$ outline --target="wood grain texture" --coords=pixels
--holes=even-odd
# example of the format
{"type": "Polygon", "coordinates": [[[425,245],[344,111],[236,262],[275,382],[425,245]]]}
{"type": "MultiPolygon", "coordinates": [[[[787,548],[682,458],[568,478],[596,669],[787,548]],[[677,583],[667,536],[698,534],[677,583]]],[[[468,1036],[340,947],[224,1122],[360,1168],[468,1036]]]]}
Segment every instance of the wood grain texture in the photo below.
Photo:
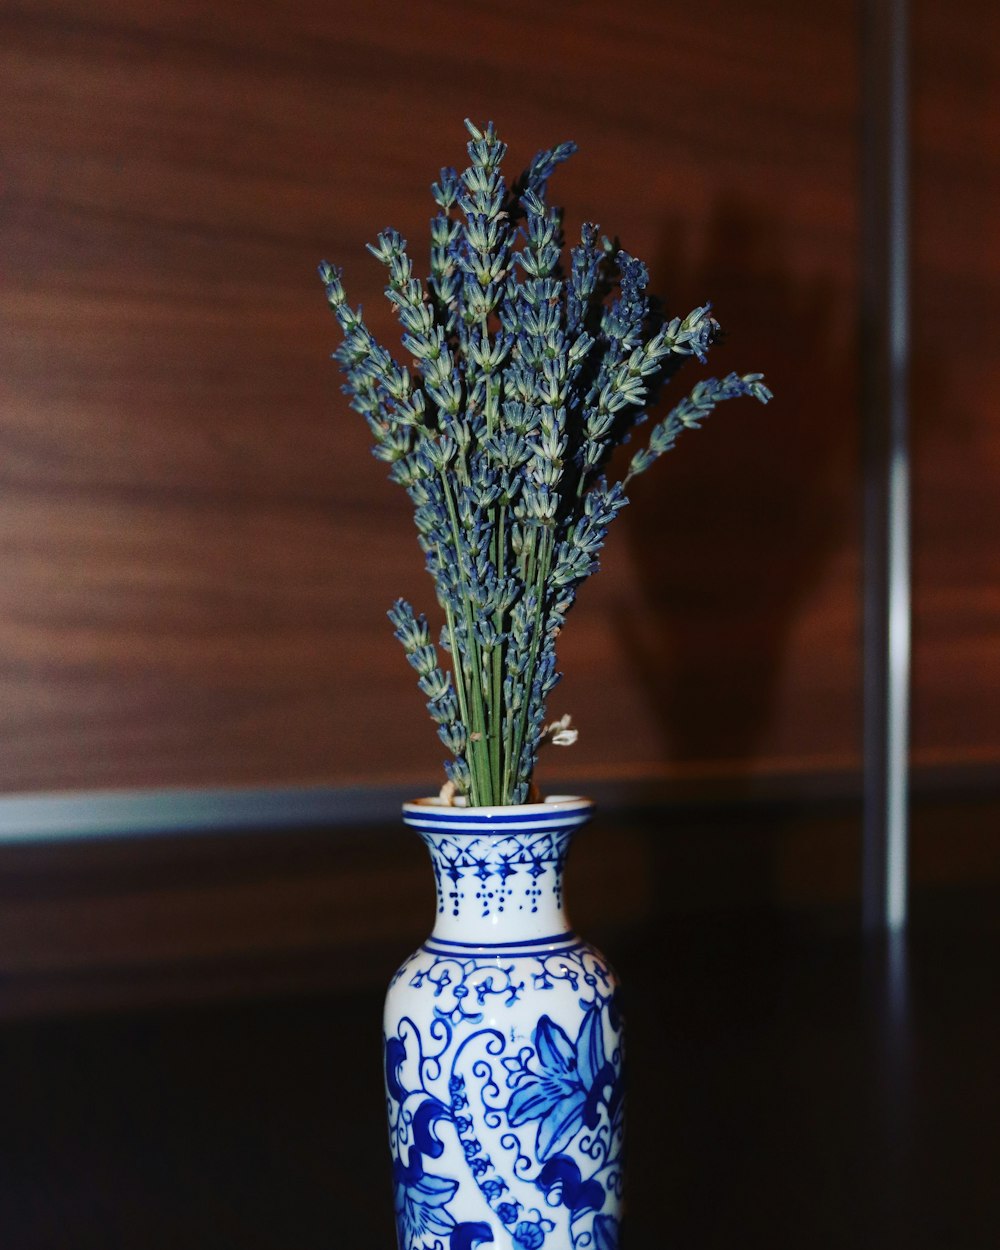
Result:
{"type": "MultiPolygon", "coordinates": [[[[639,487],[562,639],[563,682],[551,710],[570,710],[584,732],[575,753],[547,762],[544,776],[679,772],[727,775],[854,768],[859,752],[857,334],[858,35],[854,5],[716,0],[693,9],[641,0],[612,8],[597,0],[503,6],[217,3],[9,4],[0,16],[3,304],[0,443],[0,788],[11,791],[118,786],[436,780],[440,751],[383,615],[397,594],[430,604],[405,498],[385,482],[327,358],[337,340],[313,272],[321,256],[343,263],[349,291],[381,338],[396,339],[365,244],[386,223],[398,226],[425,264],[430,182],[440,165],[464,160],[462,117],[494,118],[511,145],[511,172],[552,141],[575,137],[582,151],[553,182],[571,233],[594,219],[652,265],[654,285],[679,312],[711,297],[730,337],[713,359],[716,370],[762,368],[780,397],[769,409],[723,412],[639,487]]],[[[993,555],[966,542],[991,499],[984,455],[968,492],[968,448],[924,454],[920,470],[938,485],[921,495],[919,580],[918,756],[1000,757],[996,719],[967,712],[1000,635],[988,574],[993,555]]],[[[973,84],[952,81],[973,22],[941,43],[942,5],[925,6],[920,47],[948,97],[951,123],[922,114],[920,149],[968,193],[970,222],[986,227],[985,121],[965,137],[957,166],[949,137],[976,102],[973,84]]],[[[996,291],[943,224],[937,190],[925,204],[918,260],[947,285],[954,271],[993,317],[996,291]]],[[[980,389],[954,368],[923,396],[930,431],[961,401],[967,437],[996,452],[980,389]]],[[[925,342],[939,333],[921,302],[925,342]]]]}
{"type": "Polygon", "coordinates": [[[950,761],[1000,759],[1000,423],[997,418],[1000,371],[995,347],[1000,329],[1000,14],[994,6],[975,0],[951,10],[928,2],[915,6],[914,57],[915,108],[914,225],[914,579],[915,631],[914,744],[917,758],[950,761]]]}

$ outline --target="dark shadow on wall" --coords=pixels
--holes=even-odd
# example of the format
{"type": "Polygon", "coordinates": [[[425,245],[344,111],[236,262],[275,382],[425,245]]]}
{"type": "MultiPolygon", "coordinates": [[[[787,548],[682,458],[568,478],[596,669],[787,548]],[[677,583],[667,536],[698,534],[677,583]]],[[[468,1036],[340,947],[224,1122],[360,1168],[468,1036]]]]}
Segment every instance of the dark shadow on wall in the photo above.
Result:
{"type": "Polygon", "coordinates": [[[664,295],[671,316],[710,298],[723,327],[733,327],[731,341],[721,340],[711,352],[708,368],[685,367],[660,401],[664,413],[702,376],[761,371],[776,397],[765,409],[743,399],[721,407],[699,432],[686,433],[673,453],[637,482],[623,522],[644,600],[641,614],[618,619],[624,648],[639,672],[672,761],[727,764],[727,771],[741,773],[754,761],[773,714],[790,634],[802,604],[821,580],[834,553],[857,534],[858,431],[855,357],[843,288],[824,276],[805,282],[790,269],[776,225],[746,203],[721,202],[708,229],[703,257],[691,257],[680,228],[669,228],[651,274],[651,289],[664,295]]]}

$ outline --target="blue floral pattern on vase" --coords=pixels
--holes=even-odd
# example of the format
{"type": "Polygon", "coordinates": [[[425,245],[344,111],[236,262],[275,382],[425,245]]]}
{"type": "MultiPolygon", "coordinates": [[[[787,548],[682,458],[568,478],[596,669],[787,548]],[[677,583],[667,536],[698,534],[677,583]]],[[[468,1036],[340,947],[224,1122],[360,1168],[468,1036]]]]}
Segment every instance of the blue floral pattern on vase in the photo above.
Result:
{"type": "Polygon", "coordinates": [[[442,858],[436,856],[434,831],[419,830],[430,848],[439,888],[439,921],[427,943],[404,963],[392,982],[386,1004],[385,1074],[399,1250],[467,1250],[488,1245],[500,1250],[617,1250],[624,1136],[623,1051],[616,978],[600,954],[571,933],[562,910],[561,873],[570,832],[582,821],[579,800],[561,827],[554,827],[551,807],[508,809],[519,816],[514,857],[509,832],[483,830],[478,810],[449,809],[435,820],[474,826],[444,831],[442,858]],[[523,828],[538,811],[541,831],[523,828]],[[466,856],[462,834],[477,845],[466,856]],[[527,873],[524,888],[510,879],[527,873]],[[498,898],[496,884],[512,892],[498,898]]]}
{"type": "Polygon", "coordinates": [[[609,1060],[605,1046],[600,1005],[596,1002],[587,1009],[575,1044],[546,1014],[542,1016],[535,1030],[534,1038],[538,1061],[537,1071],[505,1061],[511,1074],[507,1081],[516,1088],[507,1109],[508,1120],[513,1128],[537,1119],[536,1155],[542,1162],[567,1146],[585,1127],[593,1132],[588,1145],[600,1140],[605,1159],[610,1152],[612,1141],[617,1139],[623,1107],[621,1064],[609,1060]]]}

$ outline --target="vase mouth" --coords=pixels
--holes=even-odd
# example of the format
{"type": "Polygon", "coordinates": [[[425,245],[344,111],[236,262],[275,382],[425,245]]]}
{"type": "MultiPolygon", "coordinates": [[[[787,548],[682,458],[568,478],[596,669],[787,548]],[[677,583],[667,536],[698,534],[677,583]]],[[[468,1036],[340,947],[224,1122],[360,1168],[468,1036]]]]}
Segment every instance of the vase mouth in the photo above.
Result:
{"type": "Polygon", "coordinates": [[[593,800],[582,796],[568,795],[552,795],[537,803],[501,805],[469,806],[462,797],[449,803],[436,796],[419,798],[403,803],[402,808],[404,815],[432,815],[437,819],[448,819],[449,814],[454,814],[455,818],[466,820],[473,818],[487,820],[499,817],[508,820],[519,815],[526,818],[559,814],[581,815],[590,812],[594,806],[593,800]]]}

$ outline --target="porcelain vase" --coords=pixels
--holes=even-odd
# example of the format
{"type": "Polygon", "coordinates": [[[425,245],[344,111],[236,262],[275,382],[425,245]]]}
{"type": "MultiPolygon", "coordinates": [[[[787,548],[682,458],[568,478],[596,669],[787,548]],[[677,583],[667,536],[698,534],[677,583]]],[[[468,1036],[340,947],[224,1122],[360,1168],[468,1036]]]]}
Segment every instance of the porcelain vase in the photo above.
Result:
{"type": "Polygon", "coordinates": [[[437,915],[432,934],[394,975],[385,1005],[385,1075],[399,1250],[469,1250],[477,1245],[513,1250],[618,1250],[624,1129],[622,1032],[616,978],[603,956],[571,931],[563,904],[563,869],[571,836],[591,817],[592,803],[582,798],[560,798],[517,807],[463,808],[425,799],[404,805],[403,815],[429,848],[437,889],[437,915]]]}

